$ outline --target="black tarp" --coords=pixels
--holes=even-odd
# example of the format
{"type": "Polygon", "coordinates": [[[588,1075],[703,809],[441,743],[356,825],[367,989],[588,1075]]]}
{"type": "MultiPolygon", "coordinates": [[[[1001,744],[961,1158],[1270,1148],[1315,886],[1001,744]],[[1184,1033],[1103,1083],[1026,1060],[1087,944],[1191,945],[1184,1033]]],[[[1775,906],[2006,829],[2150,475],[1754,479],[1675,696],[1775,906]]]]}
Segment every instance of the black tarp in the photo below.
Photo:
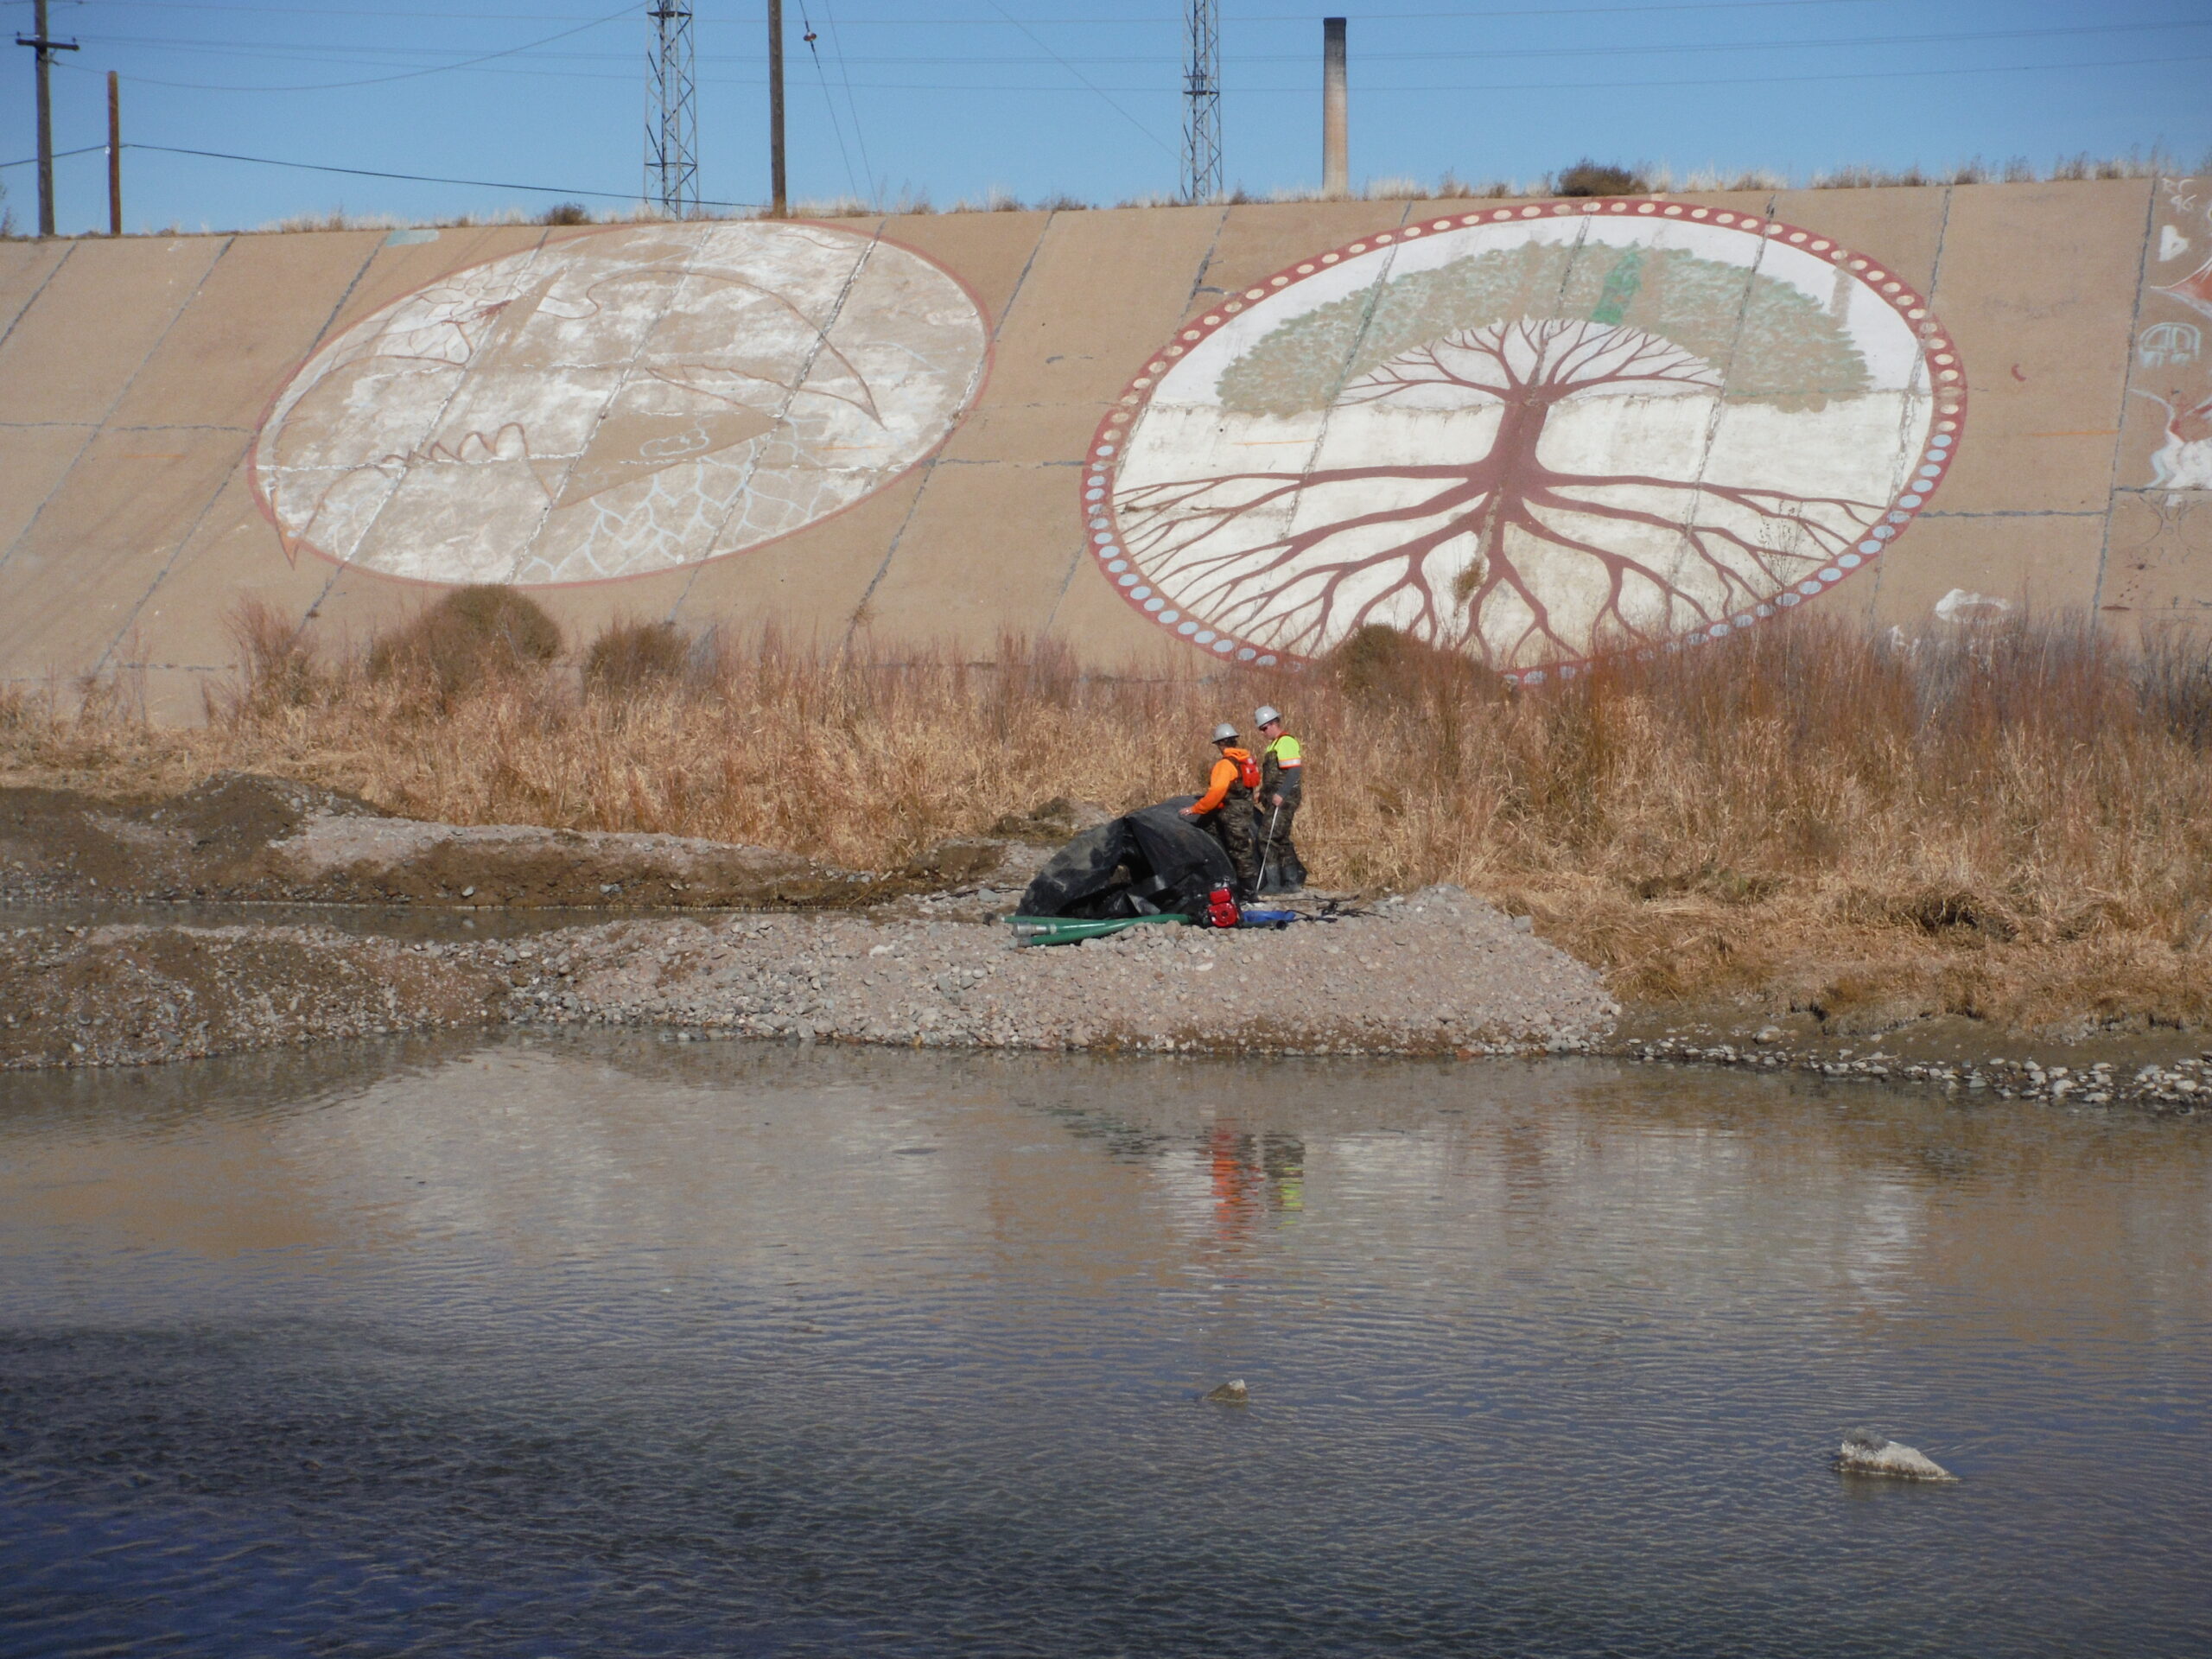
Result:
{"type": "Polygon", "coordinates": [[[1102,919],[1173,912],[1196,917],[1204,914],[1212,889],[1234,881],[1234,869],[1218,840],[1205,829],[1179,813],[1197,798],[1186,796],[1144,808],[1085,831],[1072,839],[1042,868],[1023,895],[1020,914],[1102,919]]]}

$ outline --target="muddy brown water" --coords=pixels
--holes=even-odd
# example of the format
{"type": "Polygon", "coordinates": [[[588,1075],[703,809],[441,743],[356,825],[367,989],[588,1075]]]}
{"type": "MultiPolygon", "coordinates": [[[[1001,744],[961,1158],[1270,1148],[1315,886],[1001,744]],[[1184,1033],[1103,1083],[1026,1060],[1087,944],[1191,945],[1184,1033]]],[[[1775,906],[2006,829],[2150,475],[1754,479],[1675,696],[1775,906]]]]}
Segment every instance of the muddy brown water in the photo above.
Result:
{"type": "Polygon", "coordinates": [[[1135,1062],[671,1043],[621,1033],[378,1044],[161,1067],[0,1078],[0,1653],[42,1654],[925,1655],[2200,1655],[2212,1649],[2212,1137],[2202,1124],[1593,1060],[1469,1065],[1135,1062]],[[1963,1477],[1948,1487],[1866,1482],[1828,1468],[1836,1440],[1866,1423],[1918,1446],[1963,1477]],[[1250,1385],[1241,1408],[1198,1398],[1231,1376],[1250,1385]]]}

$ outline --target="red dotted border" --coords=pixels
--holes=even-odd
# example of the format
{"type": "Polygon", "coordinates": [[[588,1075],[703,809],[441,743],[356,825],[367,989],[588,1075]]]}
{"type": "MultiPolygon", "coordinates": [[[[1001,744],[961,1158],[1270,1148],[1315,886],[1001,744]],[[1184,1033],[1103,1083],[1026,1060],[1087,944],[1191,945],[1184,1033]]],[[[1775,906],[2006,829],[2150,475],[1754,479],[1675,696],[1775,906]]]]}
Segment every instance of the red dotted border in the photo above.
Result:
{"type": "MultiPolygon", "coordinates": [[[[1174,361],[1253,304],[1354,257],[1428,235],[1488,225],[1576,216],[1619,215],[1706,224],[1770,238],[1847,268],[1866,289],[1891,306],[1917,337],[1937,407],[1913,477],[1867,537],[1808,578],[1739,614],[1665,641],[1659,648],[1673,650],[1719,639],[1818,595],[1871,564],[1904,532],[1947,475],[1963,429],[1968,384],[1955,340],[1936,320],[1924,298],[1878,263],[1820,233],[1760,215],[1682,201],[1629,197],[1560,200],[1458,213],[1379,232],[1283,269],[1190,321],[1134,377],[1096,429],[1086,454],[1079,489],[1087,542],[1102,573],[1138,613],[1215,658],[1268,666],[1305,660],[1206,626],[1156,595],[1133,559],[1125,554],[1113,494],[1123,438],[1174,361]]],[[[1508,684],[1541,685],[1549,677],[1569,680],[1596,659],[1584,658],[1503,674],[1508,684]]]]}

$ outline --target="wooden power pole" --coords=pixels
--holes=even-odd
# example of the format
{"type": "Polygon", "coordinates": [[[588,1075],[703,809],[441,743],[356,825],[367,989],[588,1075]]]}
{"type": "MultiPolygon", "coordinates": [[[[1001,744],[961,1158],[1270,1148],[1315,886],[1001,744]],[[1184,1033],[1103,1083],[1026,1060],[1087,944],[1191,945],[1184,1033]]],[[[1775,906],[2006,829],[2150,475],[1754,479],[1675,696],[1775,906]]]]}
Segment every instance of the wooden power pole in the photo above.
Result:
{"type": "Polygon", "coordinates": [[[60,42],[48,36],[48,0],[35,0],[35,33],[30,38],[17,35],[16,44],[35,48],[35,107],[39,236],[50,238],[55,234],[53,171],[53,150],[49,76],[53,51],[79,49],[75,41],[60,42]]]}
{"type": "Polygon", "coordinates": [[[788,216],[785,150],[782,0],[767,0],[770,143],[772,215],[779,219],[788,216]]]}
{"type": "Polygon", "coordinates": [[[107,74],[108,118],[107,166],[108,176],[109,232],[111,237],[119,237],[123,232],[120,161],[119,85],[118,73],[111,70],[107,74]]]}

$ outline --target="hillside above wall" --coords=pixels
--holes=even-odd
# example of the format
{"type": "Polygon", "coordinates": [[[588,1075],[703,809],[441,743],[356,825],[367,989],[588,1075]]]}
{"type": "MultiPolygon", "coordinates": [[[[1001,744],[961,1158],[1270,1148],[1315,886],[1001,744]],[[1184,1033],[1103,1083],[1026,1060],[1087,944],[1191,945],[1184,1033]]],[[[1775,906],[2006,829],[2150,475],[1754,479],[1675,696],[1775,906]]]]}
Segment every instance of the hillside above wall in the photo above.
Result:
{"type": "Polygon", "coordinates": [[[2201,615],[2212,602],[2212,188],[2185,179],[1541,201],[1370,201],[596,227],[315,232],[0,244],[0,679],[142,671],[157,712],[188,719],[236,655],[226,620],[248,598],[357,640],[461,581],[526,584],[576,639],[617,615],[844,640],[879,655],[937,640],[985,658],[1006,632],[1058,636],[1097,666],[1304,658],[1376,620],[1462,646],[1525,678],[1556,675],[1618,644],[1703,643],[1802,604],[1920,634],[2015,606],[2092,611],[2117,626],[2201,615]]]}

